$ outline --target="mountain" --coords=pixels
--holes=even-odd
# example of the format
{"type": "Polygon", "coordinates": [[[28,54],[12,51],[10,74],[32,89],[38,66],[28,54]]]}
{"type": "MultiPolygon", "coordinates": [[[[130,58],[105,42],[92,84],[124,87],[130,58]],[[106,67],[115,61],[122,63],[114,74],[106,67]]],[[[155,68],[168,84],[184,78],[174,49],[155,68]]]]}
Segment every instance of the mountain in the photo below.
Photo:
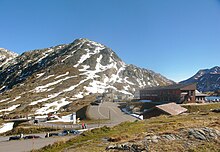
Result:
{"type": "Polygon", "coordinates": [[[10,51],[3,48],[0,48],[0,70],[1,70],[9,65],[10,61],[19,55],[15,53],[10,51]]]}
{"type": "Polygon", "coordinates": [[[195,75],[188,79],[181,82],[179,83],[197,83],[197,88],[198,90],[203,92],[212,91],[220,90],[220,67],[218,66],[216,66],[210,69],[207,69],[199,70],[195,75]]]}
{"type": "Polygon", "coordinates": [[[69,44],[59,45],[54,47],[26,52],[15,58],[11,62],[12,64],[0,72],[0,90],[1,94],[0,99],[0,106],[4,109],[0,109],[0,113],[26,112],[36,114],[43,114],[60,110],[65,110],[66,107],[81,105],[78,100],[98,94],[106,93],[110,94],[132,96],[135,91],[143,87],[173,84],[174,82],[150,70],[139,68],[133,65],[126,64],[109,48],[96,42],[85,39],[78,39],[69,44]]]}

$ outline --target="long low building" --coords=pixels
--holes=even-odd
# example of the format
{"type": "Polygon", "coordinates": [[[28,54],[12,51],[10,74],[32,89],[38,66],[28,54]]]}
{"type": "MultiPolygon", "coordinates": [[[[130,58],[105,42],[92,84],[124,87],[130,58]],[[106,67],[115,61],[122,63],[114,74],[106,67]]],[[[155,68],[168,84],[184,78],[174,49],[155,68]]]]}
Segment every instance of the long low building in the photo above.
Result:
{"type": "Polygon", "coordinates": [[[178,115],[183,113],[187,111],[187,109],[182,107],[178,104],[172,102],[172,103],[165,104],[159,105],[156,106],[148,110],[143,113],[143,118],[146,119],[153,117],[155,117],[161,115],[178,115]]]}
{"type": "Polygon", "coordinates": [[[196,87],[196,83],[192,83],[194,84],[178,84],[167,86],[151,87],[140,90],[140,99],[143,100],[149,100],[161,102],[162,101],[172,102],[181,103],[194,103],[196,100],[195,93],[196,87]]]}

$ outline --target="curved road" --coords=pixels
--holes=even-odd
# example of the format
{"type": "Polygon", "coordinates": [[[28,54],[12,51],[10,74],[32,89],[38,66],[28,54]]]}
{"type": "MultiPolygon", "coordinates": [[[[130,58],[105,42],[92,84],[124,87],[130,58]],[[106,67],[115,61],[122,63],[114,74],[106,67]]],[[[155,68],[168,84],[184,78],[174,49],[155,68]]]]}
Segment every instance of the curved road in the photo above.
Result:
{"type": "MultiPolygon", "coordinates": [[[[87,111],[87,115],[92,119],[107,119],[108,121],[104,123],[100,124],[90,124],[88,125],[88,129],[90,129],[100,127],[105,125],[108,126],[114,126],[122,122],[127,121],[134,121],[138,119],[133,117],[129,115],[128,115],[120,110],[119,105],[118,103],[108,102],[103,102],[98,105],[90,106],[89,107],[87,111]]],[[[50,144],[52,144],[57,141],[67,140],[71,138],[74,138],[76,136],[68,136],[56,137],[44,138],[45,134],[36,134],[42,137],[41,139],[17,140],[19,141],[8,141],[8,137],[0,137],[0,152],[6,151],[15,152],[23,152],[30,151],[34,149],[38,149],[50,144]]],[[[64,128],[64,126],[67,128],[78,128],[81,126],[79,125],[59,125],[47,123],[41,123],[38,125],[51,126],[52,126],[60,128],[64,128]]]]}
{"type": "Polygon", "coordinates": [[[109,123],[112,123],[110,124],[115,125],[125,121],[134,121],[138,119],[125,113],[121,111],[122,110],[118,107],[121,106],[117,103],[109,102],[104,102],[97,105],[89,106],[88,110],[87,111],[87,115],[92,119],[109,119],[109,123]]]}

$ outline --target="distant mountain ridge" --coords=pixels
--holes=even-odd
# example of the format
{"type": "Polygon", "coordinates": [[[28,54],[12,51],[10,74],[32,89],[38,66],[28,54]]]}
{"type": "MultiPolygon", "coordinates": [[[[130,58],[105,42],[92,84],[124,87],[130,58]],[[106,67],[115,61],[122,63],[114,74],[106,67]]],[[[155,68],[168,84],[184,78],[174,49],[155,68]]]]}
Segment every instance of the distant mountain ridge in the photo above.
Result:
{"type": "Polygon", "coordinates": [[[13,59],[19,55],[15,53],[6,49],[2,48],[0,48],[0,70],[6,67],[7,65],[8,67],[9,62],[13,59]]]}
{"type": "Polygon", "coordinates": [[[220,67],[218,66],[216,66],[210,69],[203,69],[198,71],[195,75],[188,79],[180,82],[181,83],[197,83],[197,88],[198,90],[203,92],[212,91],[220,90],[220,67]]]}
{"type": "Polygon", "coordinates": [[[0,109],[0,113],[2,112],[11,113],[17,111],[23,111],[27,110],[31,113],[42,114],[60,110],[61,108],[87,96],[94,94],[110,93],[116,95],[121,95],[131,96],[137,90],[144,87],[173,84],[174,82],[157,73],[150,70],[139,68],[137,66],[126,64],[109,48],[99,43],[86,39],[78,39],[69,44],[65,44],[43,49],[26,52],[12,59],[10,66],[0,71],[0,92],[2,92],[0,98],[0,108],[3,104],[5,109],[0,109]]]}

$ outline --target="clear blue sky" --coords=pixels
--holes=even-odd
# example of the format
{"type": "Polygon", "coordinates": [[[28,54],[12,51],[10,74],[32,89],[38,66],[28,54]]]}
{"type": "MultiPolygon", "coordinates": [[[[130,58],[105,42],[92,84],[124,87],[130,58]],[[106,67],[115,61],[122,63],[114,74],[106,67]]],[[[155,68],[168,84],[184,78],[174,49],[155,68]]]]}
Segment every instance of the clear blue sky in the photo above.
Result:
{"type": "Polygon", "coordinates": [[[220,0],[108,0],[18,0],[0,0],[0,47],[5,48],[20,54],[25,51],[52,46],[65,43],[69,43],[78,38],[88,38],[106,45],[114,50],[122,60],[129,64],[133,64],[145,68],[153,70],[173,80],[178,81],[185,79],[196,73],[199,69],[208,68],[219,65],[220,61],[220,0]]]}

